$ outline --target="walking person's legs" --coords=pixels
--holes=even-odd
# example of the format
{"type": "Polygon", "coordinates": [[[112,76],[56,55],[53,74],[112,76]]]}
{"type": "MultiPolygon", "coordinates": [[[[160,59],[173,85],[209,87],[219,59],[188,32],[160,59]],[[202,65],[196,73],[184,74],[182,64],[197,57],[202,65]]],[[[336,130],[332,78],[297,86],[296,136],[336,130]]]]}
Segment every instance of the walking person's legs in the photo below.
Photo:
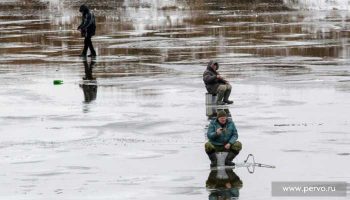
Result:
{"type": "Polygon", "coordinates": [[[96,56],[96,53],[92,43],[91,37],[89,37],[89,39],[88,43],[89,41],[88,46],[90,50],[90,54],[91,52],[90,56],[96,56]]]}
{"type": "Polygon", "coordinates": [[[87,51],[89,47],[89,39],[86,37],[85,36],[84,42],[84,46],[83,50],[81,54],[81,56],[85,56],[84,57],[87,55],[87,51]]]}

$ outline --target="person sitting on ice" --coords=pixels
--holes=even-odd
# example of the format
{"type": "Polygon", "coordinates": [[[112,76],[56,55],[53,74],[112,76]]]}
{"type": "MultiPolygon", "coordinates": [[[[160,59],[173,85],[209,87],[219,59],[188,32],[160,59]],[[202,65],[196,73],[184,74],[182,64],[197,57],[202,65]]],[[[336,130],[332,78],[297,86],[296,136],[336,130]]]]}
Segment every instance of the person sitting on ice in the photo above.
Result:
{"type": "Polygon", "coordinates": [[[230,100],[229,99],[229,95],[230,97],[232,86],[216,71],[219,69],[219,65],[217,62],[211,61],[210,61],[207,66],[206,70],[203,74],[203,80],[205,84],[206,88],[208,92],[209,93],[213,95],[218,95],[216,104],[218,105],[231,104],[234,102],[230,100]]]}
{"type": "Polygon", "coordinates": [[[224,110],[220,110],[217,115],[217,118],[213,119],[210,123],[208,128],[207,137],[209,141],[205,145],[205,150],[211,162],[210,167],[214,167],[217,165],[217,161],[216,152],[228,152],[227,156],[225,160],[225,165],[229,166],[233,166],[236,164],[231,161],[239,154],[242,148],[242,144],[238,140],[238,134],[234,122],[230,119],[227,118],[227,114],[224,110]]]}

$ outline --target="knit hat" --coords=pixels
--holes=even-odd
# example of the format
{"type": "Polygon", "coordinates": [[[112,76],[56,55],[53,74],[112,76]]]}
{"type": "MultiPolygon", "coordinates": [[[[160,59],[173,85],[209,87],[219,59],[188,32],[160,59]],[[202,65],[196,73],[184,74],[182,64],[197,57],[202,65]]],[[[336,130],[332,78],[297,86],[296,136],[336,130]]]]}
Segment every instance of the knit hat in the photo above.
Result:
{"type": "Polygon", "coordinates": [[[227,117],[227,115],[225,111],[224,110],[220,110],[217,114],[217,118],[223,117],[227,117]]]}

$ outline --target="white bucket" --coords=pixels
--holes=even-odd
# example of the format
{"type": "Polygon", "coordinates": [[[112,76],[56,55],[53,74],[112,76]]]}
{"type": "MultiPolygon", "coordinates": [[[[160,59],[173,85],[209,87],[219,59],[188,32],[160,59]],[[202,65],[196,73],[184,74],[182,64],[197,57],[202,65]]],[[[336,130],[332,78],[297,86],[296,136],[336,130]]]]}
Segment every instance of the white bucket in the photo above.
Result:
{"type": "Polygon", "coordinates": [[[208,93],[206,93],[206,101],[205,99],[206,105],[211,105],[216,104],[217,98],[216,94],[214,97],[212,94],[208,93]]]}
{"type": "Polygon", "coordinates": [[[216,152],[215,155],[216,153],[217,161],[217,166],[225,166],[225,160],[228,154],[228,152],[216,152]]]}

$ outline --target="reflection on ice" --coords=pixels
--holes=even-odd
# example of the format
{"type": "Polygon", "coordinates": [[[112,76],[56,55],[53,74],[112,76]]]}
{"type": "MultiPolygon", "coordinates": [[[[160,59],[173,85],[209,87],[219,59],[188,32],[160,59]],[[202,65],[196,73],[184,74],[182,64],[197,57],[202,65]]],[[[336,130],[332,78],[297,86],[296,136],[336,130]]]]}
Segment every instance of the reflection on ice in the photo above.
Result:
{"type": "MultiPolygon", "coordinates": [[[[279,0],[273,4],[265,3],[269,0],[254,1],[238,0],[232,1],[114,0],[92,1],[72,0],[0,1],[0,78],[2,82],[0,86],[0,165],[0,196],[5,198],[10,196],[15,199],[32,198],[83,198],[88,195],[95,199],[152,199],[156,198],[194,200],[208,198],[204,184],[209,172],[207,158],[203,151],[204,132],[209,118],[216,117],[216,107],[205,106],[205,90],[201,75],[209,59],[217,59],[221,64],[222,73],[233,83],[232,96],[236,103],[228,108],[240,132],[240,140],[244,141],[245,148],[241,155],[252,153],[258,157],[260,162],[279,165],[275,170],[262,169],[251,175],[244,169],[221,173],[208,178],[208,189],[213,197],[223,196],[234,197],[239,195],[242,200],[258,197],[269,200],[270,192],[266,187],[272,180],[302,177],[309,180],[320,179],[343,181],[348,176],[349,140],[348,100],[350,92],[349,51],[349,11],[332,9],[322,10],[290,10],[279,0]],[[86,63],[78,57],[82,46],[82,39],[76,29],[80,19],[78,8],[82,2],[89,2],[97,18],[97,35],[93,39],[99,52],[95,63],[88,59],[86,63]],[[52,80],[64,80],[64,85],[54,86],[52,80]],[[243,179],[246,185],[241,189],[243,179]]],[[[344,1],[318,1],[345,7],[344,1]]],[[[302,5],[312,1],[292,1],[296,4],[302,5]]]]}
{"type": "Polygon", "coordinates": [[[220,199],[225,200],[238,199],[239,195],[239,190],[243,187],[243,183],[240,178],[233,170],[234,169],[223,169],[219,170],[211,170],[211,171],[208,178],[206,182],[206,187],[209,192],[210,193],[208,198],[209,200],[220,199]]]}
{"type": "Polygon", "coordinates": [[[334,1],[330,0],[283,0],[289,8],[298,9],[317,10],[348,10],[350,5],[348,0],[338,0],[334,1]]]}
{"type": "Polygon", "coordinates": [[[83,89],[85,102],[88,103],[94,100],[96,100],[97,92],[97,85],[96,78],[93,77],[93,69],[96,63],[96,61],[95,59],[91,59],[90,63],[88,60],[89,59],[83,58],[83,62],[85,71],[85,77],[83,77],[84,82],[79,86],[83,89]]]}
{"type": "Polygon", "coordinates": [[[125,8],[124,12],[124,16],[120,16],[122,21],[131,21],[134,28],[136,32],[140,34],[145,33],[145,31],[156,28],[161,28],[177,26],[183,23],[184,16],[179,14],[179,12],[174,11],[166,11],[163,9],[172,8],[177,9],[182,3],[175,0],[167,0],[163,1],[153,0],[146,0],[142,1],[132,0],[125,0],[123,5],[125,8]]]}
{"type": "MultiPolygon", "coordinates": [[[[339,57],[345,58],[349,53],[346,42],[348,23],[348,13],[341,10],[282,12],[263,11],[259,12],[246,8],[244,3],[234,4],[227,2],[221,2],[217,4],[208,4],[202,1],[191,2],[185,1],[156,1],[152,0],[142,1],[119,1],[106,0],[108,4],[102,5],[95,3],[90,3],[97,18],[97,35],[95,39],[100,56],[111,55],[137,56],[141,54],[159,57],[151,59],[151,61],[172,61],[177,60],[181,57],[191,60],[211,56],[220,56],[224,53],[231,54],[255,54],[263,56],[298,56],[339,57]],[[243,10],[237,11],[228,9],[241,6],[243,10]],[[209,53],[200,53],[204,51],[209,53]]],[[[53,46],[59,48],[60,52],[51,55],[57,56],[64,55],[72,56],[79,53],[80,44],[79,33],[74,31],[79,21],[78,6],[83,2],[79,1],[72,2],[68,1],[44,0],[39,3],[30,3],[40,8],[40,11],[25,19],[18,11],[13,12],[7,20],[0,21],[5,26],[2,30],[1,42],[32,43],[34,38],[34,45],[42,49],[39,53],[45,53],[44,50],[53,46]]],[[[18,6],[29,11],[25,3],[18,6]]],[[[3,48],[1,52],[10,53],[3,48]]],[[[18,48],[19,53],[23,52],[18,48]]]]}

